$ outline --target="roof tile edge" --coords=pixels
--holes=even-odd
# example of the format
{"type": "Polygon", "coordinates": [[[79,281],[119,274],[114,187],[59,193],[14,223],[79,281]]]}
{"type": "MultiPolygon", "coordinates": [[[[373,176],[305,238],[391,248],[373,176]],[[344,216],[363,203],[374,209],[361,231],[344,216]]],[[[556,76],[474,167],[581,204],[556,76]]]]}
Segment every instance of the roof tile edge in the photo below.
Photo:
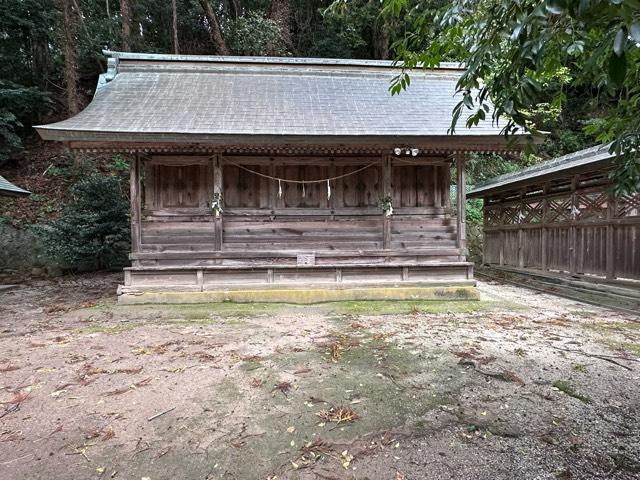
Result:
{"type": "Polygon", "coordinates": [[[475,185],[469,194],[475,194],[493,189],[499,187],[541,176],[553,171],[560,167],[569,168],[575,166],[572,164],[582,160],[589,164],[589,160],[594,161],[601,161],[615,157],[615,155],[609,152],[610,143],[597,145],[561,156],[550,159],[545,161],[517,171],[500,175],[486,180],[475,185]]]}

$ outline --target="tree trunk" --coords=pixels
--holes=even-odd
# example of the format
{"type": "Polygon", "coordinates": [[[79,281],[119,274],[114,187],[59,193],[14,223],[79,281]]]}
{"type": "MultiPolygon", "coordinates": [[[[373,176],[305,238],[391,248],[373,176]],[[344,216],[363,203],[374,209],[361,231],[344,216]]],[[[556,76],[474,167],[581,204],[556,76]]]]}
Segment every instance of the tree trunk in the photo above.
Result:
{"type": "Polygon", "coordinates": [[[131,51],[130,41],[131,31],[131,12],[130,7],[129,0],[120,0],[120,10],[122,26],[122,50],[126,52],[131,51]]]}
{"type": "Polygon", "coordinates": [[[64,74],[66,93],[66,98],[67,108],[70,115],[74,115],[79,112],[80,108],[79,97],[77,87],[78,80],[77,69],[77,64],[75,48],[75,24],[73,19],[72,4],[73,0],[61,0],[61,4],[63,17],[61,41],[64,58],[64,74]]]}
{"type": "Polygon", "coordinates": [[[173,43],[173,53],[177,55],[179,52],[178,34],[177,17],[177,9],[176,0],[172,0],[172,21],[173,43]]]}
{"type": "Polygon", "coordinates": [[[31,40],[32,60],[32,75],[35,80],[42,89],[46,89],[50,86],[48,84],[49,62],[50,56],[48,39],[46,37],[37,35],[31,40]]]}
{"type": "Polygon", "coordinates": [[[219,55],[229,55],[229,54],[220,26],[217,16],[213,10],[208,0],[199,0],[201,6],[208,24],[208,30],[210,37],[215,49],[215,53],[219,55]]]}
{"type": "Polygon", "coordinates": [[[388,60],[390,57],[390,45],[389,26],[385,23],[377,24],[374,28],[374,36],[373,40],[374,58],[377,59],[388,60]]]}
{"type": "Polygon", "coordinates": [[[292,42],[290,21],[291,15],[290,4],[289,0],[272,0],[270,14],[269,16],[271,20],[275,21],[279,28],[286,47],[290,50],[292,47],[292,42]]]}

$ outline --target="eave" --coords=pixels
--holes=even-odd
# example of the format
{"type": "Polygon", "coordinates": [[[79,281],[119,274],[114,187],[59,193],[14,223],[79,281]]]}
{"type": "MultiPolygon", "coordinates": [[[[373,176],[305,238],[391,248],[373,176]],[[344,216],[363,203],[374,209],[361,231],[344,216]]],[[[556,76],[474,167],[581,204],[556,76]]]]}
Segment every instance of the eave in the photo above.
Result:
{"type": "Polygon", "coordinates": [[[242,153],[265,154],[392,154],[395,148],[418,148],[422,153],[441,154],[449,154],[470,152],[485,153],[493,152],[518,153],[530,139],[524,136],[507,138],[502,135],[491,136],[487,135],[414,137],[415,136],[283,136],[279,137],[254,135],[227,136],[164,134],[148,134],[136,135],[135,141],[125,135],[117,136],[104,134],[97,138],[65,141],[66,146],[72,150],[88,152],[137,153],[184,153],[191,154],[212,153],[227,154],[242,153]]]}

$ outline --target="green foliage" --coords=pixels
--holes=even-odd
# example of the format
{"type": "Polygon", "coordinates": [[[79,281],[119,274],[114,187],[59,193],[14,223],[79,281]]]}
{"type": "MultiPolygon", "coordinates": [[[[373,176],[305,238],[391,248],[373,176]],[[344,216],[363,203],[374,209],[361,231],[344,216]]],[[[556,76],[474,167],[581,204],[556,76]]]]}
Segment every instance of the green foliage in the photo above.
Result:
{"type": "Polygon", "coordinates": [[[21,150],[23,145],[21,136],[25,124],[38,117],[49,109],[51,104],[46,94],[35,87],[28,88],[9,81],[0,80],[0,167],[10,158],[12,154],[21,150]]]}
{"type": "Polygon", "coordinates": [[[227,45],[234,55],[261,56],[283,56],[288,54],[280,29],[275,21],[264,17],[260,12],[250,12],[248,15],[242,16],[228,23],[227,45]]]}
{"type": "Polygon", "coordinates": [[[70,269],[98,269],[111,268],[126,265],[130,243],[129,202],[124,192],[122,180],[115,176],[108,176],[96,173],[79,181],[71,188],[72,200],[63,207],[63,215],[58,219],[38,229],[45,242],[45,250],[50,257],[70,269]]]}
{"type": "Polygon", "coordinates": [[[109,165],[109,169],[113,172],[117,173],[128,172],[129,170],[129,161],[121,155],[117,154],[112,157],[110,164],[109,165]]]}
{"type": "MultiPolygon", "coordinates": [[[[381,5],[375,2],[363,0],[339,0],[331,4],[329,8],[322,10],[322,29],[320,33],[320,38],[311,49],[311,55],[315,56],[333,58],[374,58],[374,46],[376,34],[384,27],[383,21],[380,17],[381,5]]],[[[389,30],[388,25],[385,30],[389,30]]]]}
{"type": "Polygon", "coordinates": [[[467,223],[471,223],[479,225],[483,223],[483,203],[482,199],[468,199],[466,203],[466,219],[467,223]]]}
{"type": "MultiPolygon", "coordinates": [[[[619,154],[619,168],[614,175],[620,192],[637,189],[640,182],[639,150],[640,136],[640,51],[636,37],[640,34],[640,0],[585,0],[573,2],[562,0],[454,0],[440,7],[430,0],[419,0],[417,5],[406,0],[385,0],[385,14],[395,17],[414,16],[413,24],[406,36],[394,45],[405,68],[433,66],[444,60],[454,58],[464,63],[465,69],[458,83],[461,100],[452,113],[451,132],[455,130],[460,119],[466,114],[466,127],[473,127],[490,116],[493,121],[503,119],[504,133],[511,134],[524,131],[536,132],[539,128],[536,118],[540,113],[534,107],[544,101],[557,110],[565,104],[568,89],[583,89],[589,99],[593,99],[592,110],[600,119],[584,131],[598,142],[613,142],[612,150],[619,154]]],[[[398,93],[409,86],[407,71],[396,78],[391,88],[393,93],[398,93]]]]}
{"type": "MultiPolygon", "coordinates": [[[[493,153],[487,154],[472,153],[467,156],[466,167],[468,189],[472,186],[496,176],[513,172],[540,161],[540,159],[531,155],[526,155],[515,157],[510,157],[493,153]]],[[[483,221],[483,203],[481,199],[468,199],[466,205],[466,219],[468,223],[480,225],[483,221]]]]}

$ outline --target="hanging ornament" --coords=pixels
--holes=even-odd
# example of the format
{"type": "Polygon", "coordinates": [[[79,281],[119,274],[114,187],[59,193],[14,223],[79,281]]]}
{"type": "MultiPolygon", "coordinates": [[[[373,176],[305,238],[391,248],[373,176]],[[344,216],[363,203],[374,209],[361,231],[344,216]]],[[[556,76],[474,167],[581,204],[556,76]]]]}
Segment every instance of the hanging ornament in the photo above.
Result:
{"type": "Polygon", "coordinates": [[[306,196],[305,188],[305,184],[303,181],[302,186],[302,197],[305,198],[306,196]]]}
{"type": "Polygon", "coordinates": [[[281,181],[282,180],[278,179],[278,198],[282,198],[282,188],[281,181]]]}
{"type": "Polygon", "coordinates": [[[331,191],[330,180],[327,180],[327,200],[330,200],[331,196],[331,191]]]}

